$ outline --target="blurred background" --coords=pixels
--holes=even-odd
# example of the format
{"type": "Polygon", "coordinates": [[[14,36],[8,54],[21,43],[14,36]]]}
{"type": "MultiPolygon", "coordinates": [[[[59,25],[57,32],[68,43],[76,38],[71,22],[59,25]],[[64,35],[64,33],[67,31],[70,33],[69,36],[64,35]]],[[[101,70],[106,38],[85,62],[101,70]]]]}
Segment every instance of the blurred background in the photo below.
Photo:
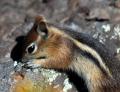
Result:
{"type": "MultiPolygon", "coordinates": [[[[10,59],[10,54],[12,49],[16,43],[15,39],[19,36],[27,33],[32,26],[32,18],[33,18],[37,15],[43,15],[48,21],[52,23],[57,24],[64,26],[66,26],[74,30],[90,34],[91,35],[95,38],[99,39],[100,42],[104,44],[108,47],[114,52],[115,56],[119,58],[120,56],[120,0],[0,0],[0,92],[8,92],[8,89],[10,84],[8,83],[9,79],[9,75],[13,68],[13,63],[11,57],[10,59]]],[[[74,90],[68,92],[78,92],[74,90]]]]}

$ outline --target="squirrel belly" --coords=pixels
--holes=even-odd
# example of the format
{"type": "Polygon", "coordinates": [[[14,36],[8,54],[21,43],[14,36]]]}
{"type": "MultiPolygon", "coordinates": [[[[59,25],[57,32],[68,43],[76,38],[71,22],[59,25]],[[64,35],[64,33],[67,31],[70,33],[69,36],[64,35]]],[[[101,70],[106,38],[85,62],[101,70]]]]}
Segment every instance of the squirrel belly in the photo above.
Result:
{"type": "Polygon", "coordinates": [[[97,40],[86,34],[69,30],[59,28],[46,22],[46,21],[43,17],[39,16],[37,16],[33,28],[29,31],[25,38],[22,51],[23,53],[22,62],[27,64],[26,65],[29,67],[41,67],[51,69],[55,69],[70,70],[75,72],[81,77],[85,80],[85,85],[86,83],[89,92],[120,92],[120,82],[119,84],[120,76],[120,61],[119,61],[113,57],[113,55],[109,51],[103,44],[98,42],[97,40]]]}

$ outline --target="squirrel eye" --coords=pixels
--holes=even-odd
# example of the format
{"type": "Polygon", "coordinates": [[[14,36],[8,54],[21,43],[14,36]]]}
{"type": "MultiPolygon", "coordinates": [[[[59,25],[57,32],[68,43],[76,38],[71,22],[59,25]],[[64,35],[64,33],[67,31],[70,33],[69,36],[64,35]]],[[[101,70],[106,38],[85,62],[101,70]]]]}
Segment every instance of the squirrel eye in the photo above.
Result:
{"type": "Polygon", "coordinates": [[[26,52],[29,54],[34,54],[37,50],[37,44],[33,43],[32,43],[26,48],[26,52]]]}

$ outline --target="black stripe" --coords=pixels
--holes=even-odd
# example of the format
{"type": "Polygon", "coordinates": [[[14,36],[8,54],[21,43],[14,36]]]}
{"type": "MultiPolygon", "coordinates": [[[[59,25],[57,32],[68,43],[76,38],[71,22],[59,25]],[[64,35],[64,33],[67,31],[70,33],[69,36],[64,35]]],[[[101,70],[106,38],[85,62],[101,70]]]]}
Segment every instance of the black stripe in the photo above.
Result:
{"type": "Polygon", "coordinates": [[[41,56],[37,58],[35,59],[46,59],[46,56],[41,56]]]}
{"type": "Polygon", "coordinates": [[[78,46],[77,52],[79,53],[84,57],[88,59],[90,59],[90,61],[92,61],[99,69],[100,67],[100,69],[104,74],[108,75],[108,74],[104,68],[103,70],[103,68],[100,64],[97,58],[90,53],[90,52],[85,51],[81,50],[78,46]]]}

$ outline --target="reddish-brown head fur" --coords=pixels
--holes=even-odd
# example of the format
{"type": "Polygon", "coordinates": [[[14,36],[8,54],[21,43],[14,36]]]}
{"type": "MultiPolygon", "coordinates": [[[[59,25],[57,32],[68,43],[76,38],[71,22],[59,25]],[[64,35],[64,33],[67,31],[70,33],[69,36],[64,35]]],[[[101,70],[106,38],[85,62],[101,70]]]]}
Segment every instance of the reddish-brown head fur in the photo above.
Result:
{"type": "Polygon", "coordinates": [[[38,16],[39,17],[36,17],[35,23],[33,27],[30,32],[26,35],[24,43],[23,54],[23,62],[26,62],[27,59],[27,61],[32,60],[33,63],[40,66],[47,68],[54,68],[63,69],[68,68],[68,64],[69,65],[73,55],[72,54],[72,44],[70,40],[69,40],[65,34],[58,29],[48,25],[47,24],[45,21],[46,20],[42,17],[38,16]],[[34,45],[33,47],[36,47],[36,50],[35,50],[30,46],[34,45]],[[29,53],[27,52],[32,52],[32,50],[33,50],[34,53],[29,53]],[[26,50],[30,49],[29,50],[29,51],[26,50]],[[29,48],[30,47],[32,48],[29,48]]]}

